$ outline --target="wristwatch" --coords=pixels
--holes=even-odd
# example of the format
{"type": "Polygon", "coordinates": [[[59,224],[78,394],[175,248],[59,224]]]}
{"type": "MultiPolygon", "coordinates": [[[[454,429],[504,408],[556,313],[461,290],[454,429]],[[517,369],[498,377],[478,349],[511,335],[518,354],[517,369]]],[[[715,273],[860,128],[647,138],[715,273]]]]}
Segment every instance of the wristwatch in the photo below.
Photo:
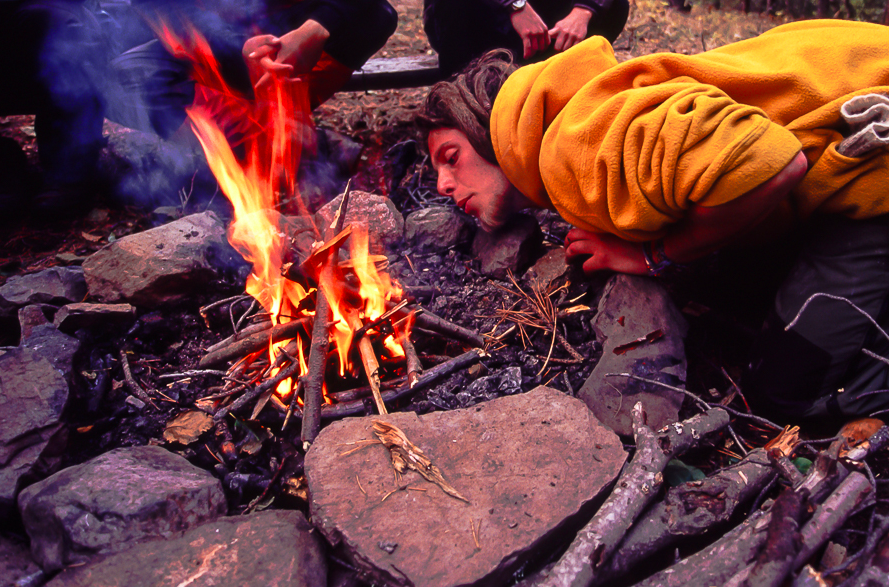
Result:
{"type": "Polygon", "coordinates": [[[511,8],[513,12],[516,12],[521,10],[526,6],[527,2],[527,0],[514,0],[511,4],[511,8]]]}

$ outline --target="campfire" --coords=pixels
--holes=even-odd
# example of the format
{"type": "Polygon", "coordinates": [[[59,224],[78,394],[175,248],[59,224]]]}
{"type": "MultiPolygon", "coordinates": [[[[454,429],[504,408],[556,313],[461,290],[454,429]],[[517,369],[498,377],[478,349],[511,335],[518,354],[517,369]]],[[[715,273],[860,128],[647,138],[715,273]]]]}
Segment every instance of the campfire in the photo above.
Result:
{"type": "Polygon", "coordinates": [[[479,360],[485,340],[478,334],[422,310],[405,290],[386,273],[387,257],[370,253],[371,235],[367,226],[346,224],[350,195],[348,184],[331,225],[315,227],[301,199],[296,180],[302,149],[312,147],[313,130],[305,81],[276,78],[257,87],[255,100],[246,100],[226,84],[208,47],[197,31],[183,39],[161,24],[160,33],[173,54],[193,60],[202,92],[188,114],[214,176],[234,208],[234,221],[229,230],[229,241],[253,267],[244,290],[255,302],[237,321],[235,334],[211,348],[199,366],[210,367],[233,360],[225,374],[226,386],[196,403],[219,423],[230,413],[253,403],[252,420],[269,404],[286,414],[283,430],[295,419],[302,421],[301,439],[306,448],[317,436],[322,418],[335,418],[364,412],[364,397],[371,396],[376,413],[387,414],[386,404],[479,360]],[[445,361],[426,373],[410,338],[416,329],[448,336],[475,349],[445,361]],[[343,389],[333,379],[355,380],[355,365],[360,363],[366,384],[356,389],[343,389]],[[296,234],[288,234],[288,221],[278,210],[295,210],[302,221],[296,234]],[[232,146],[232,135],[237,136],[238,156],[232,146]],[[340,254],[348,244],[350,255],[343,259],[340,254]]]}

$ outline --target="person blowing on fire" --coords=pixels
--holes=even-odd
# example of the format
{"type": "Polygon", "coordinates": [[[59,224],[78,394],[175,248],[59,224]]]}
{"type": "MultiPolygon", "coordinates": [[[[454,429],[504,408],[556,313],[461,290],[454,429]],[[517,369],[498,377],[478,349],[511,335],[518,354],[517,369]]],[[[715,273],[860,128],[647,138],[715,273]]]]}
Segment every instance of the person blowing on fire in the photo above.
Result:
{"type": "Polygon", "coordinates": [[[758,337],[743,387],[747,398],[778,417],[797,423],[804,421],[837,427],[843,417],[867,415],[889,406],[889,393],[869,393],[889,388],[889,365],[862,353],[862,348],[889,357],[889,342],[866,317],[843,302],[818,296],[791,330],[784,331],[811,295],[819,292],[847,298],[885,327],[889,322],[889,86],[889,26],[843,21],[808,21],[781,26],[755,38],[696,55],[654,54],[618,63],[608,41],[596,36],[546,61],[517,69],[499,54],[488,54],[452,79],[432,87],[419,122],[427,133],[431,160],[438,173],[438,190],[492,231],[508,224],[511,214],[532,207],[553,209],[574,227],[567,235],[567,257],[581,262],[586,274],[607,270],[639,275],[659,275],[675,264],[692,262],[727,246],[746,242],[752,230],[802,224],[797,261],[777,291],[771,313],[758,337]]]}

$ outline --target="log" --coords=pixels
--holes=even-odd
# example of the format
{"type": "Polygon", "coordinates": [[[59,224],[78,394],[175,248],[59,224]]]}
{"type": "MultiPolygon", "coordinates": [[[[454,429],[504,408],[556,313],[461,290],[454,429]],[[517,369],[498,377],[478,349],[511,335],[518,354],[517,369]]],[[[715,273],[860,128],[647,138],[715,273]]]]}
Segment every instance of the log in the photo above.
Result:
{"type": "Polygon", "coordinates": [[[589,523],[580,531],[565,553],[543,580],[542,584],[551,587],[586,586],[591,584],[616,548],[633,522],[654,498],[663,482],[663,471],[669,461],[695,444],[705,435],[719,430],[729,425],[729,414],[720,408],[714,408],[687,420],[669,425],[655,433],[644,423],[645,415],[640,402],[633,407],[633,425],[636,442],[636,451],[631,462],[620,475],[612,492],[589,523]]]}
{"type": "MultiPolygon", "coordinates": [[[[316,310],[306,374],[304,378],[303,390],[304,394],[304,408],[300,439],[305,450],[313,443],[321,429],[321,410],[324,403],[323,396],[323,385],[326,372],[329,343],[329,329],[331,313],[329,302],[320,287],[316,292],[316,310]]],[[[297,402],[295,392],[290,402],[297,402]]],[[[292,410],[288,410],[288,414],[292,414],[292,410]]]]}
{"type": "Polygon", "coordinates": [[[622,575],[648,557],[676,544],[686,537],[701,535],[728,522],[740,506],[756,497],[775,475],[765,450],[760,448],[752,451],[741,461],[699,481],[692,481],[670,489],[663,500],[653,505],[631,529],[601,574],[601,581],[622,575]]]}
{"type": "Polygon", "coordinates": [[[793,563],[793,570],[801,568],[809,559],[864,501],[872,496],[875,490],[866,476],[857,472],[852,472],[816,510],[811,519],[805,525],[801,531],[801,538],[802,546],[793,563]]]}
{"type": "Polygon", "coordinates": [[[767,529],[771,516],[768,511],[758,510],[753,513],[741,524],[726,534],[707,548],[637,583],[635,587],[686,587],[690,585],[722,585],[744,568],[756,556],[767,536],[767,529]]]}
{"type": "Polygon", "coordinates": [[[308,329],[312,323],[312,317],[302,317],[285,324],[276,325],[269,330],[261,331],[236,341],[230,345],[204,356],[199,363],[199,368],[205,368],[232,360],[262,349],[272,342],[278,342],[282,340],[292,339],[301,334],[308,336],[308,329]]]}
{"type": "Polygon", "coordinates": [[[772,513],[764,546],[757,557],[756,562],[746,579],[741,583],[742,587],[779,587],[791,571],[794,560],[801,547],[801,541],[799,529],[802,518],[806,511],[808,492],[796,492],[788,487],[776,500],[771,510],[772,513]]]}

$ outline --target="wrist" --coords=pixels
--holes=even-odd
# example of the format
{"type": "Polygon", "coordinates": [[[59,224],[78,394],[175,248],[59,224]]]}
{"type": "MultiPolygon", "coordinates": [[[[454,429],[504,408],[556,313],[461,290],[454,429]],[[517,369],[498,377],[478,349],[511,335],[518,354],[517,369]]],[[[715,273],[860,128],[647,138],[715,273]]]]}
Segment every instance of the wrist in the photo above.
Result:
{"type": "Polygon", "coordinates": [[[668,258],[665,252],[664,245],[664,239],[655,239],[657,240],[643,242],[641,245],[642,252],[648,274],[652,276],[657,276],[662,275],[667,270],[676,265],[673,261],[668,258]]]}

